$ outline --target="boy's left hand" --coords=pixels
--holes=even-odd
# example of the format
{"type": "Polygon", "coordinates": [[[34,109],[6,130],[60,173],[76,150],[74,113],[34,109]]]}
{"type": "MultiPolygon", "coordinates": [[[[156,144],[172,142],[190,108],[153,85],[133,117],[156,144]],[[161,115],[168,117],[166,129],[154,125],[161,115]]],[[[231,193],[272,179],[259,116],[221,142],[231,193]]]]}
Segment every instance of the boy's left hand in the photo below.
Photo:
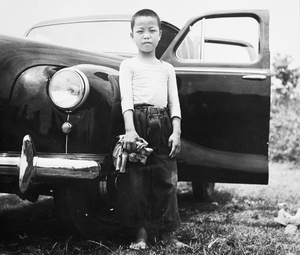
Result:
{"type": "Polygon", "coordinates": [[[173,134],[169,137],[168,144],[171,149],[171,151],[169,155],[172,158],[176,157],[179,153],[181,149],[180,135],[179,135],[172,133],[173,134]]]}

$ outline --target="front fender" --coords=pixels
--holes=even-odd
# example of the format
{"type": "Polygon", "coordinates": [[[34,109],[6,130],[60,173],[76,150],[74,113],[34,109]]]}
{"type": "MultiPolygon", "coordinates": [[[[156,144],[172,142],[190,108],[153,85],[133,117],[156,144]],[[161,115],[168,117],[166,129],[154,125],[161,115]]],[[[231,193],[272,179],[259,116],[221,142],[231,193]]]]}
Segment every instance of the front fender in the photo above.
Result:
{"type": "Polygon", "coordinates": [[[122,125],[122,119],[115,120],[113,113],[120,114],[120,105],[115,108],[114,88],[114,84],[108,77],[119,74],[116,70],[102,66],[90,65],[79,65],[74,67],[84,72],[88,79],[90,84],[90,92],[86,101],[81,107],[73,112],[66,112],[58,109],[52,102],[48,94],[48,85],[51,78],[61,67],[49,66],[37,66],[24,71],[16,81],[9,106],[0,111],[1,122],[0,127],[0,151],[19,151],[21,146],[23,137],[28,134],[32,137],[35,142],[37,152],[62,153],[66,152],[75,153],[109,153],[110,144],[115,131],[122,125]],[[62,124],[67,121],[71,122],[73,127],[68,136],[62,131],[62,124]]]}
{"type": "Polygon", "coordinates": [[[35,160],[34,171],[36,178],[41,180],[50,179],[56,183],[61,178],[76,178],[91,179],[110,171],[112,146],[116,140],[116,136],[124,132],[124,128],[121,110],[117,71],[106,67],[86,64],[74,67],[80,70],[87,76],[90,86],[90,92],[87,99],[79,108],[72,112],[66,112],[56,107],[52,102],[48,94],[48,85],[51,78],[62,67],[52,66],[35,66],[24,71],[16,81],[9,105],[4,109],[0,109],[0,150],[1,154],[0,167],[0,176],[11,176],[11,181],[16,182],[18,175],[20,178],[20,157],[23,138],[29,135],[34,142],[36,154],[34,156],[35,160]],[[84,167],[80,170],[73,169],[72,164],[86,159],[90,160],[93,164],[97,163],[100,167],[84,167]],[[73,124],[71,132],[67,134],[63,132],[62,125],[67,121],[73,124]],[[65,167],[53,167],[54,161],[72,163],[71,166],[65,167]],[[51,165],[43,163],[51,161],[51,165]]]}

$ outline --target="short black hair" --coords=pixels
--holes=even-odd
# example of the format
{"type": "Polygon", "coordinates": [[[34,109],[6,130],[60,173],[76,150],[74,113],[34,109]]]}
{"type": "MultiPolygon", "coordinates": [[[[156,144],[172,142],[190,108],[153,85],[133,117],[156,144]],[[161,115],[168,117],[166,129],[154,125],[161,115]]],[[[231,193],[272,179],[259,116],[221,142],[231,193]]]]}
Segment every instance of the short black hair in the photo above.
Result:
{"type": "Polygon", "coordinates": [[[145,16],[148,17],[148,16],[156,18],[158,23],[159,29],[161,29],[161,21],[157,13],[150,9],[143,9],[138,11],[132,16],[131,21],[131,29],[132,31],[135,24],[135,21],[137,17],[145,16]]]}

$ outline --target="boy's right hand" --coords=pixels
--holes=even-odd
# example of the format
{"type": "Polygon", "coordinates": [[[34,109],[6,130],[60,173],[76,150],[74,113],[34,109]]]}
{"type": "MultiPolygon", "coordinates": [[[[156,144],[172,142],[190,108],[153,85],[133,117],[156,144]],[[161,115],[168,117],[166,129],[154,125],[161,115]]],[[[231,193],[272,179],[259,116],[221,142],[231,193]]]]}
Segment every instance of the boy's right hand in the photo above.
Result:
{"type": "Polygon", "coordinates": [[[137,146],[136,143],[138,141],[142,141],[142,140],[139,136],[135,130],[131,130],[126,132],[125,135],[123,142],[123,149],[124,149],[130,153],[130,152],[135,151],[137,146]]]}

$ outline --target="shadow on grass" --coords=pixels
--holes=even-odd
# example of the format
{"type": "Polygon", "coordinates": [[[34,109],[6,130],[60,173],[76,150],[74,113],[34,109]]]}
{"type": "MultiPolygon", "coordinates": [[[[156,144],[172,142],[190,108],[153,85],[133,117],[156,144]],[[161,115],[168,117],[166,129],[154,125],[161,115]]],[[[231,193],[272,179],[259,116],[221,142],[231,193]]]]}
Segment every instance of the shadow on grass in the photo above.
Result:
{"type": "Polygon", "coordinates": [[[63,227],[60,222],[58,222],[55,216],[54,204],[52,197],[42,197],[37,203],[33,203],[19,199],[16,195],[6,195],[4,196],[0,196],[0,251],[7,251],[15,253],[22,251],[22,247],[25,247],[29,245],[33,245],[42,244],[51,246],[57,241],[69,237],[74,234],[68,229],[63,227]]]}
{"type": "MultiPolygon", "coordinates": [[[[71,230],[65,227],[56,219],[54,203],[52,197],[40,197],[38,203],[33,203],[22,200],[15,195],[5,195],[0,197],[0,236],[1,240],[19,241],[29,235],[32,237],[51,236],[57,236],[74,234],[71,230]]],[[[178,200],[179,206],[183,211],[187,211],[188,215],[213,211],[215,210],[215,206],[213,202],[220,204],[225,204],[231,201],[232,197],[230,193],[224,191],[220,192],[216,191],[213,196],[211,202],[197,202],[194,198],[191,192],[178,195],[178,200]]]]}
{"type": "MultiPolygon", "coordinates": [[[[0,196],[0,254],[101,254],[150,254],[148,253],[128,253],[128,246],[133,238],[127,232],[114,237],[101,239],[97,242],[93,242],[84,238],[77,233],[64,227],[56,218],[54,204],[52,197],[43,197],[36,203],[32,203],[24,201],[13,195],[0,196]]],[[[271,220],[268,215],[263,215],[259,204],[248,205],[243,197],[236,197],[230,191],[223,189],[216,189],[210,202],[197,202],[193,196],[191,190],[184,189],[188,191],[178,194],[180,216],[183,223],[178,233],[182,241],[189,243],[192,239],[195,244],[193,246],[194,254],[201,254],[203,246],[211,244],[211,236],[225,236],[231,233],[235,228],[242,229],[244,234],[254,228],[259,228],[264,227],[276,229],[279,226],[271,220]]],[[[165,254],[160,244],[152,240],[154,254],[165,254]]],[[[219,237],[219,244],[226,243],[228,238],[223,239],[219,237]]],[[[238,236],[238,232],[234,232],[233,237],[238,236]]],[[[271,213],[268,210],[264,213],[271,213]]],[[[217,248],[218,243],[214,244],[217,248]]]]}
{"type": "Polygon", "coordinates": [[[211,197],[209,201],[196,201],[198,200],[193,196],[192,191],[187,192],[178,194],[178,200],[179,204],[184,206],[187,203],[192,203],[206,205],[204,204],[218,203],[219,205],[223,205],[228,203],[228,202],[232,201],[233,196],[230,192],[222,190],[220,191],[215,190],[211,197]]]}
{"type": "Polygon", "coordinates": [[[191,191],[183,193],[179,193],[178,196],[178,203],[180,212],[180,216],[182,220],[185,220],[196,215],[201,214],[208,214],[219,211],[222,206],[223,209],[223,207],[231,202],[233,198],[233,195],[229,192],[223,190],[221,191],[215,190],[209,201],[197,201],[193,195],[191,191]]]}

